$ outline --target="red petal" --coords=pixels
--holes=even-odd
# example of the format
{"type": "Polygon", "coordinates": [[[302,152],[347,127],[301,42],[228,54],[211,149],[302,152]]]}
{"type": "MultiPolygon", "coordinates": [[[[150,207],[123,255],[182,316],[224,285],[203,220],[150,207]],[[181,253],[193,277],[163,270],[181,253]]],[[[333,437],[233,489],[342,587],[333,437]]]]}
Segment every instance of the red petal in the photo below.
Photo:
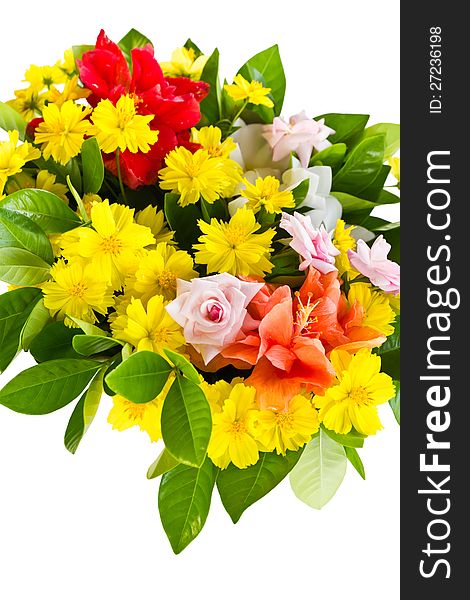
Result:
{"type": "Polygon", "coordinates": [[[131,51],[133,68],[132,79],[130,87],[131,91],[139,95],[150,90],[156,86],[164,84],[164,77],[160,65],[154,57],[154,51],[152,46],[149,44],[142,48],[135,48],[131,51]]]}

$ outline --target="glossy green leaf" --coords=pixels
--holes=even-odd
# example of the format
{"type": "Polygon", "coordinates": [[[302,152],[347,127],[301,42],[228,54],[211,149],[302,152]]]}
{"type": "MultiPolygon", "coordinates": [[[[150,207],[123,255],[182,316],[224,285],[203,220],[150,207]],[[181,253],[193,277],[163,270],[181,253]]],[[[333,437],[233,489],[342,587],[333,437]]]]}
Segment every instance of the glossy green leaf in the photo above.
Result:
{"type": "Polygon", "coordinates": [[[188,360],[183,356],[169,349],[165,349],[164,351],[166,355],[173,365],[178,368],[185,377],[197,385],[201,382],[201,378],[198,372],[188,360]]]}
{"type": "Polygon", "coordinates": [[[333,113],[327,113],[314,118],[317,121],[323,118],[325,119],[325,124],[335,130],[335,134],[330,135],[328,139],[332,144],[336,144],[340,142],[346,142],[356,135],[363,131],[369,119],[369,115],[359,114],[333,113]]]}
{"type": "Polygon", "coordinates": [[[343,446],[331,439],[321,428],[319,434],[312,439],[306,446],[300,460],[290,474],[291,487],[298,498],[313,508],[320,509],[333,497],[343,480],[346,470],[347,460],[343,446]]]}
{"type": "MultiPolygon", "coordinates": [[[[304,201],[308,193],[310,185],[310,179],[308,178],[300,182],[292,191],[293,196],[295,205],[295,209],[304,201]]],[[[289,210],[294,210],[293,208],[289,210]]]]}
{"type": "Polygon", "coordinates": [[[221,95],[221,87],[219,77],[219,52],[217,47],[207,61],[202,72],[200,79],[210,85],[209,93],[200,103],[201,112],[205,119],[209,123],[215,123],[220,119],[221,95]]]}
{"type": "Polygon", "coordinates": [[[208,516],[217,470],[208,457],[199,469],[185,465],[180,465],[163,475],[159,490],[158,503],[161,520],[165,531],[175,554],[179,553],[191,542],[195,539],[202,529],[208,516]]]}
{"type": "Polygon", "coordinates": [[[24,189],[15,192],[5,198],[2,202],[2,208],[25,215],[37,223],[45,233],[62,233],[71,229],[79,226],[81,222],[78,216],[59,198],[54,194],[46,190],[32,189],[24,189]]]}
{"type": "Polygon", "coordinates": [[[114,392],[123,396],[129,400],[136,403],[146,403],[156,398],[162,390],[167,380],[172,368],[160,355],[149,351],[142,351],[134,354],[124,361],[106,376],[105,380],[107,384],[114,392]]]}
{"type": "Polygon", "coordinates": [[[376,350],[376,353],[381,356],[381,370],[389,375],[396,380],[400,380],[400,316],[397,316],[394,324],[395,330],[393,334],[387,338],[385,342],[376,350]]]}
{"type": "Polygon", "coordinates": [[[79,354],[85,356],[90,356],[104,352],[112,348],[123,345],[123,343],[110,337],[91,335],[78,335],[73,338],[72,345],[75,351],[79,354]]]}
{"type": "Polygon", "coordinates": [[[83,55],[87,52],[92,50],[95,49],[95,45],[90,45],[84,44],[82,45],[76,45],[72,46],[72,51],[75,61],[80,60],[82,59],[83,55]]]}
{"type": "Polygon", "coordinates": [[[362,448],[365,440],[367,436],[364,435],[354,430],[353,430],[347,434],[339,434],[322,426],[322,430],[332,439],[338,443],[346,447],[357,448],[362,448]]]}
{"type": "Polygon", "coordinates": [[[6,384],[0,392],[0,403],[14,411],[25,414],[37,415],[50,413],[63,407],[75,399],[87,385],[102,364],[95,361],[71,359],[61,359],[46,362],[36,365],[21,372],[16,377],[6,384]]]}
{"type": "Polygon", "coordinates": [[[103,392],[103,379],[105,368],[102,367],[95,376],[88,388],[82,395],[73,412],[69,420],[64,437],[64,446],[74,455],[84,435],[93,421],[98,409],[103,392]]]}
{"type": "Polygon", "coordinates": [[[175,239],[181,249],[187,250],[191,250],[193,244],[197,242],[198,238],[201,234],[198,224],[198,220],[202,220],[202,214],[198,206],[194,204],[189,205],[183,208],[178,204],[179,194],[165,193],[164,210],[166,219],[171,229],[175,231],[175,239]]]}
{"type": "Polygon", "coordinates": [[[31,343],[29,349],[31,354],[38,363],[47,362],[45,361],[66,358],[82,358],[75,351],[72,346],[72,341],[74,337],[82,334],[79,329],[66,327],[62,321],[49,323],[34,339],[31,343]]]}
{"type": "MultiPolygon", "coordinates": [[[[21,331],[19,343],[20,347],[24,350],[28,350],[33,341],[51,320],[50,312],[44,305],[44,301],[42,297],[39,297],[39,299],[28,316],[21,331]]],[[[34,289],[32,288],[20,288],[23,289],[34,289]]]]}
{"type": "Polygon", "coordinates": [[[26,126],[27,124],[24,118],[13,108],[4,102],[0,102],[0,128],[6,131],[18,131],[20,140],[24,140],[25,136],[26,126]]]}
{"type": "Polygon", "coordinates": [[[0,207],[0,248],[9,247],[14,247],[24,249],[41,258],[51,265],[54,259],[54,254],[49,239],[42,229],[32,220],[22,214],[8,210],[0,207]]]}
{"type": "Polygon", "coordinates": [[[392,204],[399,203],[400,201],[400,196],[397,195],[387,190],[382,189],[379,194],[378,198],[374,201],[378,204],[384,205],[385,204],[392,204]]]}
{"type": "Polygon", "coordinates": [[[10,284],[21,286],[33,286],[43,282],[49,278],[50,265],[42,259],[28,251],[21,248],[5,248],[0,248],[0,280],[10,284]]]}
{"type": "Polygon", "coordinates": [[[329,166],[333,168],[336,167],[342,163],[346,154],[347,148],[346,144],[342,143],[336,143],[313,155],[309,163],[309,167],[319,165],[329,166]]]}
{"type": "Polygon", "coordinates": [[[164,448],[156,460],[150,466],[147,472],[147,478],[152,479],[156,478],[168,472],[180,464],[168,451],[164,448]]]}
{"type": "Polygon", "coordinates": [[[133,48],[140,48],[152,43],[145,35],[133,28],[120,40],[118,44],[124,55],[129,65],[133,65],[132,64],[131,52],[133,48]]]}
{"type": "Polygon", "coordinates": [[[401,259],[400,248],[401,243],[401,239],[400,226],[396,227],[391,227],[387,228],[381,232],[387,242],[391,245],[391,249],[388,255],[388,259],[397,263],[400,264],[401,259]]]}
{"type": "Polygon", "coordinates": [[[97,194],[99,191],[102,185],[104,177],[104,166],[100,149],[96,138],[92,137],[84,141],[81,150],[83,173],[83,192],[97,194]]]}
{"type": "Polygon", "coordinates": [[[394,380],[395,387],[396,391],[395,397],[389,400],[389,404],[394,414],[396,420],[399,425],[400,423],[400,381],[398,380],[394,380]]]}
{"type": "Polygon", "coordinates": [[[167,395],[162,410],[161,421],[162,437],[168,451],[181,463],[197,467],[201,465],[205,457],[212,430],[212,421],[210,408],[201,387],[178,373],[167,395]]]}
{"type": "Polygon", "coordinates": [[[373,202],[359,198],[347,193],[339,192],[335,191],[331,194],[338,199],[341,204],[343,208],[344,213],[348,214],[366,210],[372,211],[376,206],[373,202]]]}
{"type": "Polygon", "coordinates": [[[270,94],[274,102],[274,109],[268,109],[265,107],[254,107],[254,110],[258,110],[269,117],[269,115],[273,110],[276,117],[281,113],[284,99],[286,84],[286,80],[280,55],[278,45],[273,46],[257,54],[248,60],[238,71],[244,78],[250,82],[253,80],[261,81],[265,87],[271,88],[270,94]]]}
{"type": "Polygon", "coordinates": [[[224,507],[234,523],[238,521],[246,509],[264,496],[280,483],[294,467],[301,456],[302,450],[295,452],[287,451],[286,456],[279,455],[274,453],[260,453],[260,457],[257,463],[244,469],[239,469],[232,464],[225,469],[220,471],[217,481],[218,490],[224,507]]]}
{"type": "Polygon", "coordinates": [[[91,336],[108,337],[108,333],[95,325],[77,318],[69,315],[69,318],[87,335],[91,336]]]}
{"type": "Polygon", "coordinates": [[[4,371],[17,354],[19,348],[21,331],[27,319],[41,295],[40,289],[32,288],[21,288],[0,295],[0,372],[4,371]]]}
{"type": "Polygon", "coordinates": [[[380,203],[379,200],[382,193],[384,191],[383,188],[388,177],[390,170],[390,166],[386,165],[382,165],[378,170],[375,177],[369,183],[360,193],[360,194],[364,199],[372,201],[376,203],[380,203]]]}
{"type": "Polygon", "coordinates": [[[352,465],[363,479],[365,480],[366,478],[364,466],[360,457],[358,453],[355,448],[348,447],[344,447],[345,453],[347,458],[352,465]]]}
{"type": "Polygon", "coordinates": [[[197,45],[189,38],[188,39],[184,44],[184,48],[193,50],[195,54],[196,59],[197,58],[203,54],[203,53],[197,45]]]}
{"type": "Polygon", "coordinates": [[[393,156],[398,150],[400,146],[400,125],[392,123],[378,123],[364,129],[363,138],[370,137],[381,134],[385,134],[385,147],[384,156],[385,160],[393,156]]]}

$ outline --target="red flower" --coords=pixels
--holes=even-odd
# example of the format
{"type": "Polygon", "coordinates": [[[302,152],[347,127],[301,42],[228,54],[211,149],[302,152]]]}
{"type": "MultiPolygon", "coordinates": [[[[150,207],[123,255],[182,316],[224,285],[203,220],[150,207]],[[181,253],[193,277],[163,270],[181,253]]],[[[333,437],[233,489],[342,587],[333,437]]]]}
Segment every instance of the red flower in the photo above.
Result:
{"type": "MultiPolygon", "coordinates": [[[[149,44],[142,48],[135,48],[131,50],[132,66],[132,73],[119,46],[107,38],[101,29],[94,49],[85,53],[78,63],[81,81],[92,93],[87,100],[94,108],[100,100],[107,98],[114,103],[124,94],[131,94],[134,98],[138,114],[155,116],[150,124],[151,130],[159,130],[159,139],[148,154],[140,153],[133,154],[127,151],[121,153],[121,170],[124,182],[132,188],[155,183],[164,158],[169,151],[179,145],[184,145],[193,151],[194,147],[189,141],[189,130],[199,122],[201,116],[199,103],[205,98],[209,90],[208,84],[204,82],[195,82],[185,78],[165,78],[158,62],[154,57],[153,47],[149,44]]],[[[115,155],[104,155],[105,164],[112,172],[116,173],[115,155]]]]}

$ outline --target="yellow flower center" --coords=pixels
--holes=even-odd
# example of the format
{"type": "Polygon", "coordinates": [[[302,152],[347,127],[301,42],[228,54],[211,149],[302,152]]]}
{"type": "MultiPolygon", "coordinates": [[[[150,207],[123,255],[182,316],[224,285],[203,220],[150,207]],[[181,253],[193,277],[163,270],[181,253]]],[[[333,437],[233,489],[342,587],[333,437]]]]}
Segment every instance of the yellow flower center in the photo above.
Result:
{"type": "Polygon", "coordinates": [[[158,277],[157,282],[160,287],[166,289],[176,289],[176,276],[173,272],[164,270],[158,277]]]}
{"type": "Polygon", "coordinates": [[[166,328],[158,328],[160,329],[155,329],[149,332],[149,337],[153,343],[158,344],[164,344],[170,341],[171,337],[171,331],[166,328]]]}
{"type": "Polygon", "coordinates": [[[145,410],[145,404],[139,404],[128,401],[126,401],[125,411],[127,414],[128,418],[137,421],[141,420],[144,414],[145,410]]]}
{"type": "Polygon", "coordinates": [[[104,253],[111,254],[114,256],[120,254],[122,247],[122,242],[114,235],[109,236],[111,237],[103,238],[101,245],[101,249],[104,253]]]}
{"type": "Polygon", "coordinates": [[[242,226],[234,224],[230,224],[226,230],[226,239],[228,243],[232,248],[236,248],[236,247],[244,242],[246,238],[246,231],[242,226]]]}
{"type": "Polygon", "coordinates": [[[231,425],[230,429],[230,433],[236,438],[241,437],[245,432],[246,434],[246,427],[244,422],[237,420],[235,420],[231,425]]]}
{"type": "Polygon", "coordinates": [[[292,426],[293,421],[293,417],[289,412],[285,412],[281,413],[275,412],[274,415],[275,413],[276,424],[280,427],[288,427],[292,426]]]}
{"type": "Polygon", "coordinates": [[[80,298],[83,298],[88,288],[87,287],[83,282],[80,282],[75,284],[68,289],[68,293],[72,296],[80,298]]]}
{"type": "Polygon", "coordinates": [[[358,405],[368,405],[370,402],[369,396],[367,390],[363,386],[359,386],[352,389],[349,395],[350,400],[354,403],[358,405]]]}

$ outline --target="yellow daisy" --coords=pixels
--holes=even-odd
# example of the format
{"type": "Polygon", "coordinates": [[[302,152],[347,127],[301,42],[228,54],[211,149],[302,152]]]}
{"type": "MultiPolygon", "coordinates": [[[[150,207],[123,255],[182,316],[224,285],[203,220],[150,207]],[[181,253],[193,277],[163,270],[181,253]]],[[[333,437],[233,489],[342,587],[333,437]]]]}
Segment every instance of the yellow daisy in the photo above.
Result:
{"type": "Polygon", "coordinates": [[[172,54],[171,61],[159,63],[166,77],[187,77],[193,80],[200,80],[201,75],[205,65],[209,57],[205,55],[200,55],[198,58],[193,48],[188,48],[182,47],[175,50],[172,54]]]}
{"type": "Polygon", "coordinates": [[[38,91],[41,91],[46,88],[49,89],[53,85],[63,83],[65,83],[67,77],[61,68],[56,65],[52,66],[43,66],[31,65],[25,74],[25,81],[38,91]]]}
{"type": "Polygon", "coordinates": [[[14,91],[15,98],[6,103],[13,108],[28,122],[38,116],[42,111],[44,107],[46,98],[45,94],[38,92],[36,88],[32,86],[27,88],[14,91]]]}
{"type": "Polygon", "coordinates": [[[364,314],[361,326],[369,327],[387,336],[391,335],[394,331],[393,323],[395,319],[395,315],[386,296],[378,291],[374,291],[369,283],[352,283],[348,293],[348,301],[351,306],[357,302],[363,309],[364,314]]]}
{"type": "Polygon", "coordinates": [[[201,383],[201,387],[208,401],[213,414],[222,412],[225,400],[229,397],[234,386],[239,383],[243,383],[243,378],[238,377],[233,379],[230,383],[221,379],[212,384],[208,384],[205,380],[201,383]]]}
{"type": "Polygon", "coordinates": [[[40,158],[41,154],[40,151],[27,142],[18,145],[19,141],[19,136],[18,131],[8,131],[8,135],[9,139],[0,143],[0,198],[2,197],[3,191],[7,181],[10,176],[20,173],[25,164],[30,161],[40,158]]]}
{"type": "Polygon", "coordinates": [[[351,232],[356,226],[345,227],[345,220],[338,219],[333,236],[333,244],[341,253],[335,257],[335,265],[338,270],[340,276],[346,274],[350,280],[358,276],[359,272],[352,267],[348,256],[348,250],[355,250],[356,246],[356,240],[352,237],[351,232]]]}
{"type": "Polygon", "coordinates": [[[49,90],[45,95],[45,97],[49,103],[53,103],[60,107],[65,102],[69,100],[76,100],[86,98],[91,94],[91,91],[83,87],[78,84],[78,76],[75,75],[65,83],[61,92],[57,87],[53,86],[49,90]]]}
{"type": "Polygon", "coordinates": [[[101,149],[106,153],[112,153],[118,149],[122,151],[127,150],[132,153],[142,152],[147,153],[152,145],[158,140],[158,132],[150,129],[149,124],[153,119],[154,115],[137,115],[133,98],[127,94],[120,97],[115,106],[109,99],[101,100],[94,110],[91,119],[94,125],[90,128],[89,135],[95,135],[101,149]]]}
{"type": "Polygon", "coordinates": [[[339,434],[348,434],[353,427],[359,432],[365,435],[372,435],[382,428],[377,409],[378,405],[386,402],[394,396],[395,390],[392,379],[389,375],[380,372],[381,360],[379,356],[372,353],[370,349],[364,348],[354,355],[342,350],[333,350],[330,359],[335,370],[338,383],[327,389],[324,396],[315,396],[314,401],[315,406],[320,409],[319,416],[325,426],[339,434]]]}
{"type": "Polygon", "coordinates": [[[50,103],[43,111],[43,115],[44,121],[40,123],[36,129],[35,138],[35,142],[41,145],[41,149],[46,160],[52,156],[59,163],[66,165],[70,159],[79,154],[85,135],[88,131],[89,127],[89,123],[86,119],[92,109],[75,104],[71,99],[59,106],[50,103]]]}
{"type": "Polygon", "coordinates": [[[111,291],[96,272],[91,264],[86,264],[81,259],[77,258],[68,263],[61,259],[51,267],[51,275],[54,280],[46,282],[41,286],[44,293],[44,305],[50,311],[52,316],[58,316],[68,327],[78,327],[69,317],[74,317],[92,323],[96,321],[95,312],[105,315],[108,309],[114,302],[111,291]]]}
{"type": "Polygon", "coordinates": [[[206,150],[211,157],[218,158],[228,158],[233,151],[238,147],[231,137],[228,137],[222,142],[222,133],[220,128],[212,125],[200,129],[192,128],[191,137],[192,142],[200,144],[204,150],[206,150]]]}
{"type": "Polygon", "coordinates": [[[268,176],[264,178],[260,177],[256,179],[255,184],[251,184],[247,179],[243,179],[243,183],[246,187],[240,192],[241,196],[248,200],[247,207],[251,209],[255,213],[259,212],[263,207],[269,214],[280,214],[284,208],[294,208],[295,204],[293,195],[291,191],[279,191],[280,182],[275,176],[268,176]]]}
{"type": "Polygon", "coordinates": [[[274,105],[272,100],[267,96],[271,92],[271,88],[265,88],[261,82],[253,80],[249,83],[240,73],[234,77],[233,84],[227,84],[223,87],[231,98],[236,101],[241,101],[245,100],[250,103],[256,105],[262,105],[271,109],[274,105]]]}
{"type": "Polygon", "coordinates": [[[158,295],[153,297],[148,301],[146,309],[140,299],[133,298],[128,305],[125,314],[119,316],[112,322],[111,327],[114,338],[130,343],[138,350],[149,350],[160,354],[165,357],[164,349],[179,350],[185,343],[182,328],[173,320],[165,308],[167,304],[162,296],[158,295]]]}
{"type": "Polygon", "coordinates": [[[197,223],[204,235],[199,237],[199,243],[193,246],[196,251],[195,260],[196,264],[206,264],[209,273],[222,273],[226,272],[236,276],[264,275],[272,270],[273,264],[268,260],[271,250],[271,243],[275,233],[275,229],[269,229],[262,233],[255,233],[262,227],[256,222],[254,212],[244,207],[237,211],[228,223],[211,219],[210,225],[201,220],[197,223]]]}
{"type": "Polygon", "coordinates": [[[173,239],[174,232],[169,229],[167,224],[165,221],[165,216],[163,211],[149,205],[144,209],[136,213],[135,220],[137,224],[148,227],[151,231],[155,239],[155,243],[165,242],[172,245],[176,243],[173,239]]]}

